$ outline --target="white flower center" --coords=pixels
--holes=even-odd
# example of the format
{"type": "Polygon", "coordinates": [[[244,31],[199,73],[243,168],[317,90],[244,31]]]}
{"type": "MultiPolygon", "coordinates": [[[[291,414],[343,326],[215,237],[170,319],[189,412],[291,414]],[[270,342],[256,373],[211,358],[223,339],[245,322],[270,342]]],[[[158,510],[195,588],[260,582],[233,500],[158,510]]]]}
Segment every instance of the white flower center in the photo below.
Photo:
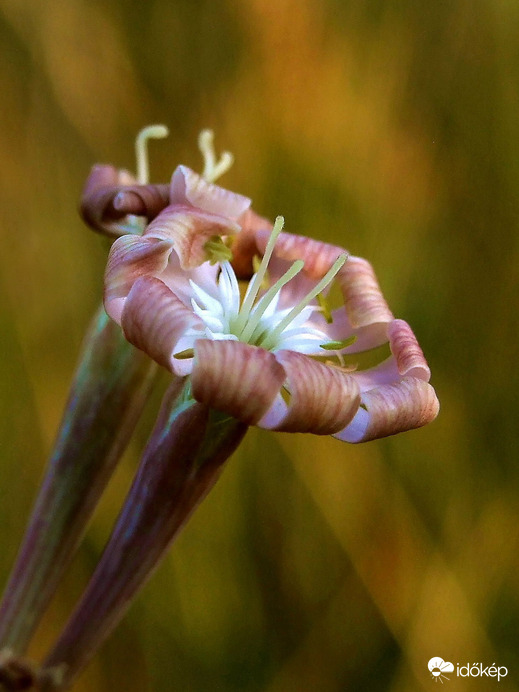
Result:
{"type": "Polygon", "coordinates": [[[329,353],[332,345],[335,349],[342,348],[342,344],[330,344],[328,336],[309,322],[312,314],[323,309],[313,302],[333,279],[347,259],[347,255],[340,256],[327,273],[305,297],[293,307],[278,309],[281,289],[301,271],[304,265],[303,260],[298,260],[260,297],[260,293],[277,238],[283,227],[283,217],[278,217],[266,247],[265,252],[258,269],[250,281],[242,302],[237,278],[229,261],[222,262],[217,285],[216,296],[210,295],[194,282],[190,282],[194,296],[191,301],[194,312],[198,315],[204,324],[205,330],[191,330],[186,336],[194,342],[197,338],[224,339],[237,340],[273,351],[284,349],[314,354],[329,353]]]}

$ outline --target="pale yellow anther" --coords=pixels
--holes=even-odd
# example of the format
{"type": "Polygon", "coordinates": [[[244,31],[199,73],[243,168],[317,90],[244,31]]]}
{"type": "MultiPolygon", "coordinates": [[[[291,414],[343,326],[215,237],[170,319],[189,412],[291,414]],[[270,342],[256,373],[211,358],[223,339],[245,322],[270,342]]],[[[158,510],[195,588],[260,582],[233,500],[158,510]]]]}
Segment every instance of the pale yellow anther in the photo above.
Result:
{"type": "Polygon", "coordinates": [[[161,139],[169,136],[169,130],[165,125],[159,124],[147,126],[138,133],[135,142],[137,177],[138,183],[144,185],[149,183],[149,168],[148,151],[147,146],[149,139],[161,139]]]}
{"type": "Polygon", "coordinates": [[[202,176],[207,182],[213,183],[231,167],[234,161],[234,157],[231,153],[226,151],[222,153],[217,162],[214,147],[214,132],[209,129],[205,129],[200,132],[198,140],[198,145],[204,160],[204,168],[202,176]]]}
{"type": "Polygon", "coordinates": [[[212,265],[226,261],[230,262],[234,258],[231,250],[220,236],[214,235],[203,246],[207,259],[210,263],[212,265]]]}

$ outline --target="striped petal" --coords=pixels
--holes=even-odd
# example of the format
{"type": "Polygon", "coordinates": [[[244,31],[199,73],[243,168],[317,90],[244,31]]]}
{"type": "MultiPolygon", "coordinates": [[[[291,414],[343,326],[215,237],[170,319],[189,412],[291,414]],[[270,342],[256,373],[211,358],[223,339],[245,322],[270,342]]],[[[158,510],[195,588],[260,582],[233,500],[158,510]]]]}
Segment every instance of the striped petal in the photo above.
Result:
{"type": "Polygon", "coordinates": [[[215,341],[200,339],[195,344],[195,361],[192,373],[192,387],[193,395],[198,401],[232,416],[248,424],[256,424],[272,405],[285,379],[285,371],[272,353],[263,349],[236,341],[215,341]]]}
{"type": "Polygon", "coordinates": [[[139,277],[146,275],[156,275],[162,272],[167,265],[169,256],[174,248],[170,241],[131,235],[125,235],[115,241],[110,251],[105,276],[105,289],[104,298],[105,308],[109,316],[120,324],[121,316],[126,298],[132,286],[139,277]]]}
{"type": "Polygon", "coordinates": [[[179,165],[173,174],[170,189],[171,204],[190,205],[204,211],[236,219],[248,209],[251,202],[249,198],[239,195],[207,181],[186,166],[179,165]]]}
{"type": "Polygon", "coordinates": [[[398,382],[403,377],[410,376],[428,382],[430,378],[430,369],[416,338],[409,325],[403,320],[398,319],[391,322],[388,326],[387,331],[392,355],[388,358],[374,367],[363,371],[356,371],[354,375],[362,391],[368,391],[380,385],[398,382]]]}
{"type": "Polygon", "coordinates": [[[125,215],[129,214],[146,217],[149,222],[154,218],[165,208],[170,204],[169,195],[169,186],[164,184],[149,184],[147,185],[132,185],[119,190],[112,203],[115,210],[119,215],[125,215]]]}
{"type": "Polygon", "coordinates": [[[413,377],[407,377],[399,382],[393,384],[383,385],[362,394],[362,405],[350,424],[334,436],[341,440],[353,443],[363,442],[395,434],[423,426],[432,421],[437,416],[439,409],[439,403],[434,390],[426,381],[413,377]]]}
{"type": "Polygon", "coordinates": [[[383,296],[371,264],[363,258],[350,256],[339,272],[337,278],[342,290],[347,315],[352,325],[355,329],[380,325],[385,333],[385,325],[393,320],[393,316],[383,296]]]}
{"type": "Polygon", "coordinates": [[[208,240],[215,236],[232,235],[240,230],[239,224],[228,217],[184,205],[172,205],[163,210],[147,228],[144,233],[145,237],[154,238],[170,242],[179,258],[181,269],[189,269],[200,265],[209,259],[204,247],[208,240]]]}
{"type": "Polygon", "coordinates": [[[332,311],[332,321],[328,324],[322,315],[318,312],[314,313],[309,323],[327,334],[331,341],[342,341],[354,335],[357,339],[347,350],[348,354],[360,352],[374,348],[388,342],[390,338],[387,327],[395,320],[382,294],[371,264],[362,258],[350,256],[336,276],[342,292],[345,306],[332,311]]]}
{"type": "Polygon", "coordinates": [[[190,368],[190,363],[176,359],[173,356],[182,338],[189,329],[202,328],[202,324],[198,317],[177,298],[161,280],[151,277],[142,277],[135,282],[127,297],[121,320],[121,325],[127,339],[138,348],[144,351],[155,361],[177,375],[185,375],[190,368]]]}
{"type": "Polygon", "coordinates": [[[109,165],[95,165],[85,183],[80,202],[80,212],[86,223],[93,229],[106,235],[117,237],[128,230],[123,219],[130,214],[146,217],[148,221],[152,219],[164,208],[169,204],[169,185],[138,185],[136,180],[131,174],[124,170],[119,170],[109,165]]]}
{"type": "Polygon", "coordinates": [[[330,434],[341,430],[352,420],[360,405],[359,387],[352,376],[340,370],[312,360],[306,356],[292,351],[283,350],[276,353],[277,360],[282,365],[286,375],[286,386],[290,395],[290,399],[288,404],[279,398],[258,424],[262,427],[287,432],[311,432],[315,434],[330,434]]]}
{"type": "Polygon", "coordinates": [[[417,340],[409,324],[403,320],[399,319],[395,319],[388,326],[388,334],[390,342],[391,350],[394,356],[399,374],[403,376],[412,376],[428,382],[431,374],[429,367],[417,340]]]}

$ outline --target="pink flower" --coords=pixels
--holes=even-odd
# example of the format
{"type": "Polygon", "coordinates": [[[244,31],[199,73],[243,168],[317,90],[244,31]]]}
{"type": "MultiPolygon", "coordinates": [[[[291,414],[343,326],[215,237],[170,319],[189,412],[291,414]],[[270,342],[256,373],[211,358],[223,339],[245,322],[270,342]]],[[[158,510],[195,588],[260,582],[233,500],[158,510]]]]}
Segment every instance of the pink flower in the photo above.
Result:
{"type": "Polygon", "coordinates": [[[174,173],[169,191],[169,205],[146,227],[142,236],[126,235],[116,240],[111,250],[105,278],[105,306],[109,315],[122,326],[127,339],[177,376],[190,376],[193,398],[246,423],[274,430],[328,434],[350,442],[361,442],[422,426],[435,418],[440,408],[434,390],[428,383],[431,373],[413,331],[405,321],[394,319],[382,295],[371,265],[364,259],[347,255],[340,247],[282,232],[282,219],[273,226],[250,210],[250,200],[206,181],[182,165],[174,173]],[[388,343],[392,355],[374,368],[356,371],[344,366],[344,356],[388,343]],[[338,282],[343,298],[343,305],[329,314],[325,297],[333,280],[338,282]],[[251,278],[254,256],[261,259],[242,299],[237,278],[251,278]]]}

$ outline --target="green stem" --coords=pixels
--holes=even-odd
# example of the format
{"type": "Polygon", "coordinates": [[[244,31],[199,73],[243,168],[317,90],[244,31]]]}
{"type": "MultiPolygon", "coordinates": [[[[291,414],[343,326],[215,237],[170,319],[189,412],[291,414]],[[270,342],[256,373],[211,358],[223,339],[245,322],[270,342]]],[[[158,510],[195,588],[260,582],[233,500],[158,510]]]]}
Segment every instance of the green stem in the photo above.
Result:
{"type": "Polygon", "coordinates": [[[213,411],[192,400],[185,401],[173,408],[172,403],[178,394],[178,384],[174,383],[172,392],[165,400],[153,434],[144,452],[138,472],[104,553],[79,604],[58,641],[44,663],[43,674],[56,673],[55,679],[61,678],[61,684],[49,686],[48,690],[66,690],[123,616],[135,595],[153,572],[161,558],[190,515],[219,477],[223,464],[240,442],[247,428],[245,424],[213,411]]]}
{"type": "Polygon", "coordinates": [[[0,610],[0,650],[5,647],[19,654],[23,653],[54,593],[58,583],[84,532],[87,523],[107,483],[140,415],[156,371],[156,366],[149,358],[126,342],[119,327],[109,319],[101,306],[94,319],[86,338],[81,358],[55,445],[17,560],[6,588],[0,610]]]}

